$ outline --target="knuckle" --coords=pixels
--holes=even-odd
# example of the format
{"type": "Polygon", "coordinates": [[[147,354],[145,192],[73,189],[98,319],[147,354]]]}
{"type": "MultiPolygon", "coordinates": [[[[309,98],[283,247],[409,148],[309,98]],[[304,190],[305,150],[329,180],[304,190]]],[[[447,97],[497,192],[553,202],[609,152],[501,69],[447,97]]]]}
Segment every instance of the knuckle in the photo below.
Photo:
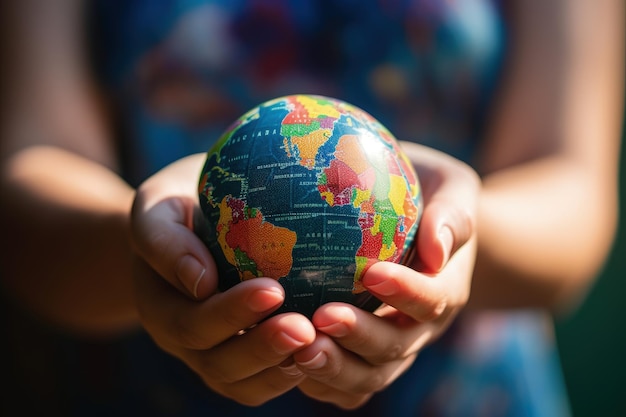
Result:
{"type": "Polygon", "coordinates": [[[430,305],[422,312],[421,316],[422,320],[427,321],[434,321],[442,317],[447,307],[448,302],[444,299],[435,302],[430,305]]]}
{"type": "Polygon", "coordinates": [[[174,198],[159,202],[150,207],[146,201],[149,199],[142,190],[138,190],[131,211],[131,234],[133,242],[140,252],[150,256],[157,257],[168,253],[175,244],[172,238],[172,230],[167,228],[163,222],[163,217],[166,217],[175,223],[184,224],[186,209],[184,204],[180,199],[174,198]]]}
{"type": "Polygon", "coordinates": [[[341,373],[340,367],[330,365],[326,365],[316,370],[306,372],[310,375],[314,375],[316,380],[323,383],[331,384],[340,377],[341,373]]]}
{"type": "MultiPolygon", "coordinates": [[[[214,314],[218,321],[220,326],[227,328],[233,333],[250,330],[251,323],[254,322],[253,318],[246,314],[247,309],[241,309],[239,305],[232,303],[226,303],[220,302],[219,304],[220,308],[216,308],[213,310],[214,314]]],[[[212,297],[219,297],[218,293],[212,297]]]]}
{"type": "Polygon", "coordinates": [[[441,290],[434,293],[432,293],[427,296],[422,294],[414,296],[406,306],[405,313],[416,321],[419,322],[428,322],[437,320],[445,313],[448,307],[448,300],[446,296],[441,294],[441,290]]]}
{"type": "Polygon", "coordinates": [[[235,331],[243,330],[244,326],[243,325],[243,320],[234,312],[228,308],[223,310],[219,316],[220,322],[225,325],[229,328],[235,331]]]}
{"type": "Polygon", "coordinates": [[[171,234],[165,231],[161,230],[154,230],[146,233],[144,248],[148,254],[154,257],[154,259],[161,259],[165,257],[170,251],[173,242],[171,234]]]}
{"type": "Polygon", "coordinates": [[[305,373],[309,376],[314,378],[318,382],[324,384],[332,385],[336,385],[334,381],[341,381],[342,372],[342,368],[339,364],[333,363],[335,361],[329,360],[326,364],[318,368],[314,369],[307,368],[305,373]]]}
{"type": "Polygon", "coordinates": [[[372,335],[365,332],[354,332],[342,340],[342,345],[346,347],[351,350],[352,349],[357,349],[361,347],[366,346],[371,343],[372,335]]]}
{"type": "Polygon", "coordinates": [[[173,243],[170,235],[160,228],[150,228],[146,226],[138,225],[132,226],[132,243],[136,251],[150,264],[163,259],[169,252],[173,243]]]}
{"type": "Polygon", "coordinates": [[[382,365],[386,363],[394,361],[398,359],[402,356],[404,349],[400,344],[394,344],[387,347],[377,355],[374,356],[369,359],[369,362],[374,365],[382,365]]]}

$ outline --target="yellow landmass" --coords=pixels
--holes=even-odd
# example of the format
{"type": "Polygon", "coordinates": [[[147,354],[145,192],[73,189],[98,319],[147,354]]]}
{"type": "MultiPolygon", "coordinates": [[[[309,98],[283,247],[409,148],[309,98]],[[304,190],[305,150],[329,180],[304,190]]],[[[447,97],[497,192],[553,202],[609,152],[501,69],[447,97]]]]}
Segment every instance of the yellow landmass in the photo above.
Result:
{"type": "MultiPolygon", "coordinates": [[[[416,198],[417,196],[420,192],[420,185],[419,181],[414,182],[416,183],[409,184],[409,191],[412,199],[416,198]]],[[[412,162],[404,152],[399,152],[398,154],[399,156],[409,168],[412,167],[412,162]]],[[[414,173],[415,178],[417,179],[417,175],[418,174],[414,173]]]]}
{"type": "Polygon", "coordinates": [[[388,196],[391,204],[395,212],[399,216],[404,216],[404,202],[406,195],[408,191],[406,187],[406,182],[404,178],[400,176],[396,175],[389,175],[390,180],[390,184],[388,196]]]}
{"type": "Polygon", "coordinates": [[[360,256],[356,256],[355,259],[356,266],[356,270],[354,276],[353,289],[353,293],[356,294],[365,291],[365,288],[362,283],[361,279],[368,266],[369,262],[368,258],[360,256]]]}
{"type": "Polygon", "coordinates": [[[332,192],[327,192],[320,192],[321,197],[325,200],[328,205],[332,207],[334,204],[334,196],[332,192]]]}
{"type": "Polygon", "coordinates": [[[335,118],[339,118],[341,114],[333,105],[329,104],[321,104],[315,99],[305,95],[301,95],[296,98],[307,110],[310,118],[314,119],[320,116],[325,116],[335,118]]]}
{"type": "Polygon", "coordinates": [[[292,156],[289,145],[288,140],[288,138],[284,137],[283,140],[283,149],[284,149],[286,153],[288,158],[291,158],[292,156]]]}
{"type": "Polygon", "coordinates": [[[395,254],[397,250],[397,245],[396,247],[395,242],[393,242],[389,245],[387,245],[383,244],[380,250],[378,258],[379,260],[384,261],[389,259],[395,254]]]}
{"type": "Polygon", "coordinates": [[[371,234],[375,236],[377,234],[380,232],[380,226],[382,219],[382,218],[381,214],[375,212],[374,216],[374,220],[373,225],[370,229],[371,234]]]}
{"type": "Polygon", "coordinates": [[[298,137],[292,137],[292,143],[299,149],[300,163],[301,165],[308,168],[313,168],[315,164],[315,159],[319,149],[328,139],[331,135],[332,132],[328,129],[319,129],[309,134],[298,137]]]}
{"type": "Polygon", "coordinates": [[[225,196],[219,204],[220,215],[217,226],[217,240],[221,247],[225,257],[228,262],[233,265],[236,265],[236,260],[234,250],[227,244],[226,240],[226,236],[229,231],[229,225],[232,221],[232,212],[231,208],[227,205],[225,196]]]}
{"type": "Polygon", "coordinates": [[[353,202],[353,206],[356,208],[362,207],[360,206],[371,198],[371,190],[362,190],[359,188],[355,188],[356,194],[353,202]]]}

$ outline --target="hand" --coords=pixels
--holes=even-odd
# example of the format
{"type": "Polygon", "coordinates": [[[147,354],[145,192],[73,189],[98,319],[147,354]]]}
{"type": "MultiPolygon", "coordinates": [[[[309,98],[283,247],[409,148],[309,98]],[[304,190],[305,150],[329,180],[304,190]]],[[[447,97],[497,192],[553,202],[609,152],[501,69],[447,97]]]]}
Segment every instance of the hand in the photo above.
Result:
{"type": "Polygon", "coordinates": [[[312,320],[318,332],[315,342],[294,354],[294,362],[289,368],[292,374],[302,373],[308,377],[298,385],[304,393],[319,400],[333,403],[344,408],[355,408],[363,404],[377,391],[384,389],[411,365],[422,348],[438,338],[447,328],[468,300],[476,250],[475,224],[480,182],[473,170],[463,163],[436,151],[415,144],[403,144],[416,168],[421,183],[425,206],[417,237],[417,259],[409,266],[381,262],[373,265],[363,277],[363,285],[386,304],[373,314],[346,304],[330,303],[318,308],[312,320]]]}
{"type": "Polygon", "coordinates": [[[132,212],[132,237],[137,251],[142,258],[137,263],[135,278],[136,300],[141,320],[145,328],[160,347],[184,362],[214,391],[244,404],[258,405],[291,389],[303,380],[303,375],[287,375],[278,366],[299,349],[305,347],[314,341],[315,331],[310,321],[301,315],[293,313],[282,314],[259,322],[282,304],[284,297],[283,287],[273,279],[263,278],[246,281],[223,293],[217,292],[217,271],[213,260],[205,246],[193,233],[193,217],[197,207],[197,181],[204,159],[204,155],[194,155],[172,164],[151,177],[138,188],[132,212]]]}

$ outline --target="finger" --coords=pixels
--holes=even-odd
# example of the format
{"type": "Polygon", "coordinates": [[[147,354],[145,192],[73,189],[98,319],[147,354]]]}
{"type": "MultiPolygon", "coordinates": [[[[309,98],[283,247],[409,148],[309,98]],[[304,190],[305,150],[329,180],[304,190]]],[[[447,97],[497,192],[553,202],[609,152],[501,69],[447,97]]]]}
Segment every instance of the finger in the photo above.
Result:
{"type": "Polygon", "coordinates": [[[429,334],[419,329],[424,325],[404,316],[403,320],[398,313],[398,319],[391,320],[387,317],[381,317],[342,303],[329,303],[319,308],[313,317],[313,323],[317,330],[331,337],[339,345],[373,365],[379,365],[403,359],[413,354],[426,344],[429,334]]]}
{"type": "Polygon", "coordinates": [[[144,259],[163,277],[182,292],[196,299],[203,299],[215,291],[217,284],[217,270],[213,260],[206,247],[194,233],[189,224],[193,215],[193,206],[195,202],[188,198],[180,197],[166,199],[156,204],[138,216],[133,228],[133,232],[137,249],[144,259]]]}
{"type": "Polygon", "coordinates": [[[370,267],[363,277],[362,282],[366,289],[383,302],[392,306],[419,322],[423,322],[435,320],[442,315],[450,305],[456,305],[461,297],[458,293],[466,289],[454,288],[446,278],[441,276],[435,277],[417,272],[405,266],[389,262],[378,262],[370,267]]]}
{"type": "Polygon", "coordinates": [[[469,211],[470,207],[466,206],[460,207],[453,202],[449,201],[443,196],[437,195],[425,207],[417,234],[416,242],[418,255],[413,264],[416,268],[426,272],[435,273],[441,271],[458,249],[468,242],[474,232],[474,217],[469,211]]]}
{"type": "Polygon", "coordinates": [[[292,313],[288,313],[269,318],[245,333],[232,338],[208,351],[195,351],[188,354],[186,360],[190,366],[209,380],[222,384],[231,384],[253,376],[269,368],[278,366],[295,352],[312,343],[315,339],[315,330],[310,321],[300,314],[292,313]]]}
{"type": "Polygon", "coordinates": [[[307,380],[313,380],[318,384],[308,383],[301,387],[310,395],[320,400],[334,402],[346,406],[353,402],[358,402],[383,389],[401,373],[405,371],[413,360],[414,356],[397,360],[378,366],[374,366],[356,355],[343,349],[330,338],[325,335],[319,335],[313,344],[295,353],[294,358],[298,367],[307,376],[307,380]]]}
{"type": "Polygon", "coordinates": [[[474,222],[480,185],[480,179],[474,170],[462,162],[443,153],[421,145],[402,142],[403,147],[414,164],[422,189],[424,201],[424,209],[418,230],[416,243],[419,256],[419,260],[428,272],[436,272],[442,269],[446,262],[456,251],[460,247],[467,242],[475,231],[474,222]]]}
{"type": "Polygon", "coordinates": [[[215,264],[207,248],[193,231],[194,216],[198,216],[197,180],[201,167],[199,163],[202,159],[199,154],[178,161],[152,177],[141,186],[137,192],[132,212],[132,231],[133,242],[140,255],[163,277],[182,292],[196,299],[203,299],[215,291],[217,273],[215,264]]]}
{"type": "Polygon", "coordinates": [[[146,263],[138,261],[135,276],[137,304],[143,325],[160,345],[170,351],[184,349],[209,349],[257,323],[281,305],[284,299],[284,292],[279,283],[272,279],[262,278],[247,281],[235,286],[226,292],[217,294],[202,303],[195,302],[183,296],[169,284],[156,275],[146,263]]]}
{"type": "MultiPolygon", "coordinates": [[[[213,384],[212,388],[220,394],[236,401],[241,404],[253,407],[261,405],[268,401],[281,395],[295,387],[305,378],[303,374],[299,373],[294,375],[284,374],[279,367],[271,367],[249,378],[229,384],[213,384]]],[[[205,380],[206,385],[211,386],[211,382],[205,380]]]]}

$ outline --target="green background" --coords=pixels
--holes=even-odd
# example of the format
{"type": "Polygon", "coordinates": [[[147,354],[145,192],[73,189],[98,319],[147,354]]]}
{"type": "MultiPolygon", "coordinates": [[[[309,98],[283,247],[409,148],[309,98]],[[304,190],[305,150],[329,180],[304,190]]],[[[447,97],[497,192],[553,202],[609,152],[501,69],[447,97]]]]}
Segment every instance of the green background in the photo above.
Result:
{"type": "Polygon", "coordinates": [[[621,202],[620,217],[620,224],[615,245],[604,270],[581,307],[572,315],[557,322],[557,337],[574,417],[600,416],[605,417],[626,417],[626,411],[626,175],[626,135],[622,135],[620,187],[621,202]]]}

